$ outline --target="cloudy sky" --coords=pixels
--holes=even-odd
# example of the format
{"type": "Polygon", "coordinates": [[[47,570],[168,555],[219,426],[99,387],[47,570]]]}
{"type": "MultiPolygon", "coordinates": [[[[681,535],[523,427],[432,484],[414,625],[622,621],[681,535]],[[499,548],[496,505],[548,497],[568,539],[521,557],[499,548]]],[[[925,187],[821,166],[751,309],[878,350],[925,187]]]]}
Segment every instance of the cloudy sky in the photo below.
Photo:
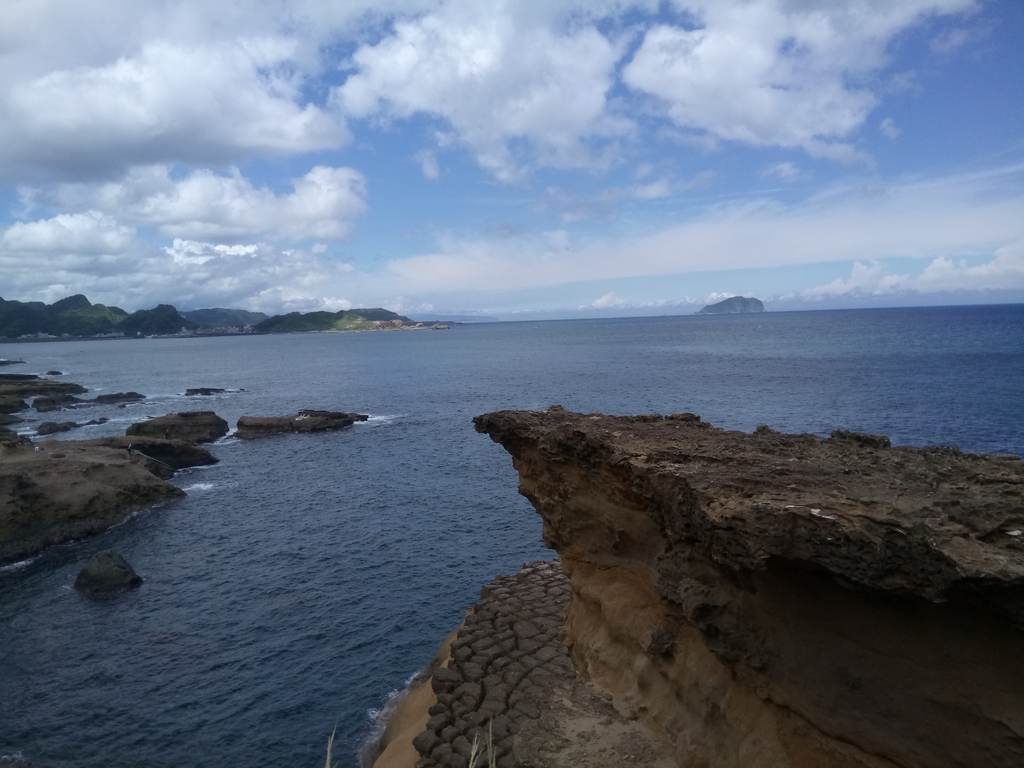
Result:
{"type": "Polygon", "coordinates": [[[506,317],[687,313],[724,295],[754,295],[778,309],[1024,301],[1024,4],[1017,0],[621,0],[374,0],[239,0],[229,3],[200,0],[5,0],[0,20],[0,297],[50,302],[75,292],[131,310],[166,302],[184,309],[227,305],[271,312],[382,305],[408,314],[481,313],[506,317]]]}

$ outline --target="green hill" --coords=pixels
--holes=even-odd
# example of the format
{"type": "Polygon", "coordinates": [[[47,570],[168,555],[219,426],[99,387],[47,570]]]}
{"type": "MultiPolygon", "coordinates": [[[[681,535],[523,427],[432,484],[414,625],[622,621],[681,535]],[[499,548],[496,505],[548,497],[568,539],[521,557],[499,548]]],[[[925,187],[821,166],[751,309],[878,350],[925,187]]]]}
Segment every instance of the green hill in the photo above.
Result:
{"type": "Polygon", "coordinates": [[[261,312],[255,312],[239,309],[217,308],[210,308],[181,312],[180,315],[202,327],[215,328],[243,327],[247,325],[255,325],[267,319],[268,315],[261,312]]]}
{"type": "Polygon", "coordinates": [[[119,333],[126,335],[162,335],[178,333],[183,327],[192,331],[197,325],[181,316],[173,306],[162,305],[150,310],[141,310],[131,314],[117,307],[91,303],[84,295],[76,294],[49,305],[39,302],[25,302],[0,300],[0,336],[11,338],[40,333],[55,336],[85,337],[119,333]]]}
{"type": "Polygon", "coordinates": [[[0,301],[0,335],[13,338],[23,335],[44,333],[51,335],[91,336],[119,332],[121,323],[129,314],[118,307],[108,307],[102,304],[92,304],[84,295],[76,294],[49,305],[39,302],[0,301]]]}
{"type": "Polygon", "coordinates": [[[398,321],[405,324],[413,322],[408,318],[381,308],[344,310],[334,313],[323,311],[304,313],[294,312],[283,315],[276,315],[254,326],[254,331],[264,333],[288,333],[322,331],[367,330],[378,329],[378,321],[398,321]]]}

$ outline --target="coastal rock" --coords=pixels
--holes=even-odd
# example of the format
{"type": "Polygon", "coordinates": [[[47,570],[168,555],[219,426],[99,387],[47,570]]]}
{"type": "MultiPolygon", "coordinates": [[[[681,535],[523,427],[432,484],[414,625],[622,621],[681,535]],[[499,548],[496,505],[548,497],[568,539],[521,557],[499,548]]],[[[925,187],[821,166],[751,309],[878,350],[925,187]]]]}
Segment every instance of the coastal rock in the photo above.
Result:
{"type": "Polygon", "coordinates": [[[366,421],[369,417],[363,414],[312,410],[302,410],[296,416],[282,417],[259,417],[243,416],[238,419],[236,433],[236,437],[247,438],[283,433],[307,433],[341,429],[352,425],[357,421],[366,421]]]}
{"type": "Polygon", "coordinates": [[[37,435],[44,436],[72,430],[80,426],[75,422],[56,422],[48,421],[42,423],[36,428],[37,435]]]}
{"type": "Polygon", "coordinates": [[[170,477],[175,471],[196,466],[208,466],[218,463],[218,459],[206,449],[187,441],[141,436],[107,436],[84,441],[77,441],[75,445],[98,446],[120,450],[137,459],[147,459],[153,462],[146,468],[160,477],[170,477]]]}
{"type": "Polygon", "coordinates": [[[118,591],[137,587],[142,583],[142,579],[124,559],[120,554],[113,550],[104,550],[95,554],[77,576],[74,587],[78,591],[91,594],[118,591]]]}
{"type": "Polygon", "coordinates": [[[59,395],[37,397],[33,402],[33,408],[40,412],[48,412],[62,409],[87,402],[68,394],[57,394],[59,395]]]}
{"type": "Polygon", "coordinates": [[[711,766],[841,766],[848,768],[1024,766],[1024,541],[1024,466],[1019,457],[968,455],[949,448],[888,448],[863,440],[782,434],[764,427],[751,434],[715,429],[692,414],[631,417],[574,414],[554,408],[545,413],[500,411],[475,418],[476,428],[507,448],[520,475],[520,489],[543,518],[545,543],[558,551],[573,588],[564,635],[579,675],[612,697],[618,711],[634,714],[670,741],[679,764],[711,766]]]}
{"type": "Polygon", "coordinates": [[[26,410],[29,406],[20,396],[0,395],[0,414],[11,414],[21,410],[26,410]]]}
{"type": "Polygon", "coordinates": [[[36,429],[37,435],[42,436],[46,436],[86,426],[100,425],[105,423],[109,420],[104,417],[83,423],[69,422],[42,422],[36,429]]]}
{"type": "MultiPolygon", "coordinates": [[[[116,445],[117,440],[128,442],[130,438],[105,438],[95,441],[43,442],[33,445],[28,439],[0,444],[0,564],[16,561],[32,555],[50,545],[80,538],[121,522],[134,512],[184,495],[180,489],[154,474],[150,467],[163,468],[142,457],[131,455],[121,446],[116,445]]],[[[184,448],[204,452],[211,462],[216,460],[202,449],[185,443],[180,443],[184,448]]]]}
{"type": "Polygon", "coordinates": [[[9,397],[19,398],[44,396],[81,394],[87,391],[83,386],[72,382],[58,382],[30,375],[0,374],[0,398],[9,397]]]}
{"type": "Polygon", "coordinates": [[[190,388],[186,390],[185,395],[188,396],[210,396],[216,394],[223,394],[226,390],[222,388],[213,388],[201,387],[199,388],[190,388]]]}
{"type": "Polygon", "coordinates": [[[735,296],[716,303],[704,306],[701,310],[695,313],[699,315],[716,314],[729,314],[752,313],[765,312],[764,307],[762,302],[755,298],[750,298],[739,296],[735,296]]]}
{"type": "Polygon", "coordinates": [[[226,435],[229,430],[228,422],[211,411],[198,411],[169,414],[133,424],[127,428],[126,435],[132,437],[141,436],[180,440],[195,443],[212,442],[226,435]]]}
{"type": "Polygon", "coordinates": [[[56,370],[51,370],[46,372],[47,377],[48,376],[62,376],[63,372],[56,370]]]}
{"type": "Polygon", "coordinates": [[[88,402],[105,405],[122,403],[135,402],[145,399],[145,395],[134,391],[97,395],[94,400],[88,402]]]}

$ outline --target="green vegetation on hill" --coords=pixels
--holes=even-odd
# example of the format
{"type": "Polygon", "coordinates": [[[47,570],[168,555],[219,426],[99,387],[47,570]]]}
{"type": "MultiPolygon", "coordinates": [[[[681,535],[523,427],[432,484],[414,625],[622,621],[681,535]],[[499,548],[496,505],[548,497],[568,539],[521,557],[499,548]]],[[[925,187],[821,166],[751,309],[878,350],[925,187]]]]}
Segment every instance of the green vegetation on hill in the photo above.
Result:
{"type": "Polygon", "coordinates": [[[247,325],[255,325],[269,318],[267,314],[260,312],[255,312],[239,309],[217,308],[209,308],[182,312],[179,314],[202,327],[217,328],[243,327],[247,325]]]}
{"type": "Polygon", "coordinates": [[[381,308],[367,308],[336,312],[291,313],[269,317],[262,313],[236,309],[217,308],[196,310],[180,313],[173,305],[162,304],[152,309],[140,310],[130,314],[117,307],[93,304],[83,295],[77,294],[60,300],[51,305],[39,302],[6,301],[0,297],[0,337],[15,338],[26,335],[47,334],[51,336],[83,337],[116,334],[127,336],[173,335],[184,330],[193,331],[200,327],[219,328],[253,325],[256,332],[273,333],[324,331],[368,330],[378,328],[381,321],[414,324],[409,318],[381,308]]]}
{"type": "Polygon", "coordinates": [[[129,336],[138,335],[161,335],[177,333],[183,328],[194,329],[196,325],[180,315],[172,305],[161,305],[151,310],[143,310],[130,314],[117,307],[93,304],[83,295],[77,294],[48,305],[41,302],[25,302],[0,300],[0,336],[15,338],[25,335],[46,334],[53,336],[96,336],[119,333],[129,336]]]}
{"type": "Polygon", "coordinates": [[[404,324],[413,322],[408,318],[381,308],[361,308],[333,313],[324,311],[305,313],[294,312],[283,315],[276,315],[256,325],[254,331],[264,333],[286,333],[324,331],[367,330],[377,328],[377,321],[398,321],[404,324]]]}

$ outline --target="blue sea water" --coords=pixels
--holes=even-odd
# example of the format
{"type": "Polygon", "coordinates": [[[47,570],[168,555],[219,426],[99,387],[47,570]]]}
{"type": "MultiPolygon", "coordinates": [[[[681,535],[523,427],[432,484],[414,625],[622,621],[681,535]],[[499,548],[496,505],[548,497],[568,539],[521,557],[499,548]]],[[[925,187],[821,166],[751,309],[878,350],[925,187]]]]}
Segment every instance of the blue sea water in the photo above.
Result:
{"type": "MultiPolygon", "coordinates": [[[[188,497],[141,513],[96,537],[51,549],[26,563],[0,570],[0,754],[54,767],[316,766],[323,763],[328,735],[337,727],[334,755],[342,766],[356,766],[358,745],[371,727],[371,715],[427,661],[488,580],[543,555],[540,520],[516,490],[517,478],[505,451],[472,429],[472,415],[503,408],[543,409],[556,402],[572,410],[624,413],[693,411],[717,426],[750,431],[763,422],[778,430],[826,434],[838,427],[889,434],[896,445],[956,444],[964,450],[1024,454],[1024,305],[465,325],[445,332],[327,334],[31,344],[0,347],[0,353],[28,361],[18,372],[58,370],[97,393],[136,390],[148,395],[144,404],[75,411],[74,420],[107,416],[110,422],[63,435],[73,439],[121,433],[130,422],[173,411],[213,409],[233,423],[241,415],[283,415],[308,407],[371,413],[371,420],[342,432],[241,441],[230,437],[212,446],[221,463],[177,476],[188,497]],[[102,599],[88,599],[70,589],[78,570],[95,550],[117,548],[146,580],[138,590],[102,599]],[[209,398],[184,398],[186,387],[245,389],[209,398]]],[[[51,413],[20,425],[28,432],[51,413]]]]}

